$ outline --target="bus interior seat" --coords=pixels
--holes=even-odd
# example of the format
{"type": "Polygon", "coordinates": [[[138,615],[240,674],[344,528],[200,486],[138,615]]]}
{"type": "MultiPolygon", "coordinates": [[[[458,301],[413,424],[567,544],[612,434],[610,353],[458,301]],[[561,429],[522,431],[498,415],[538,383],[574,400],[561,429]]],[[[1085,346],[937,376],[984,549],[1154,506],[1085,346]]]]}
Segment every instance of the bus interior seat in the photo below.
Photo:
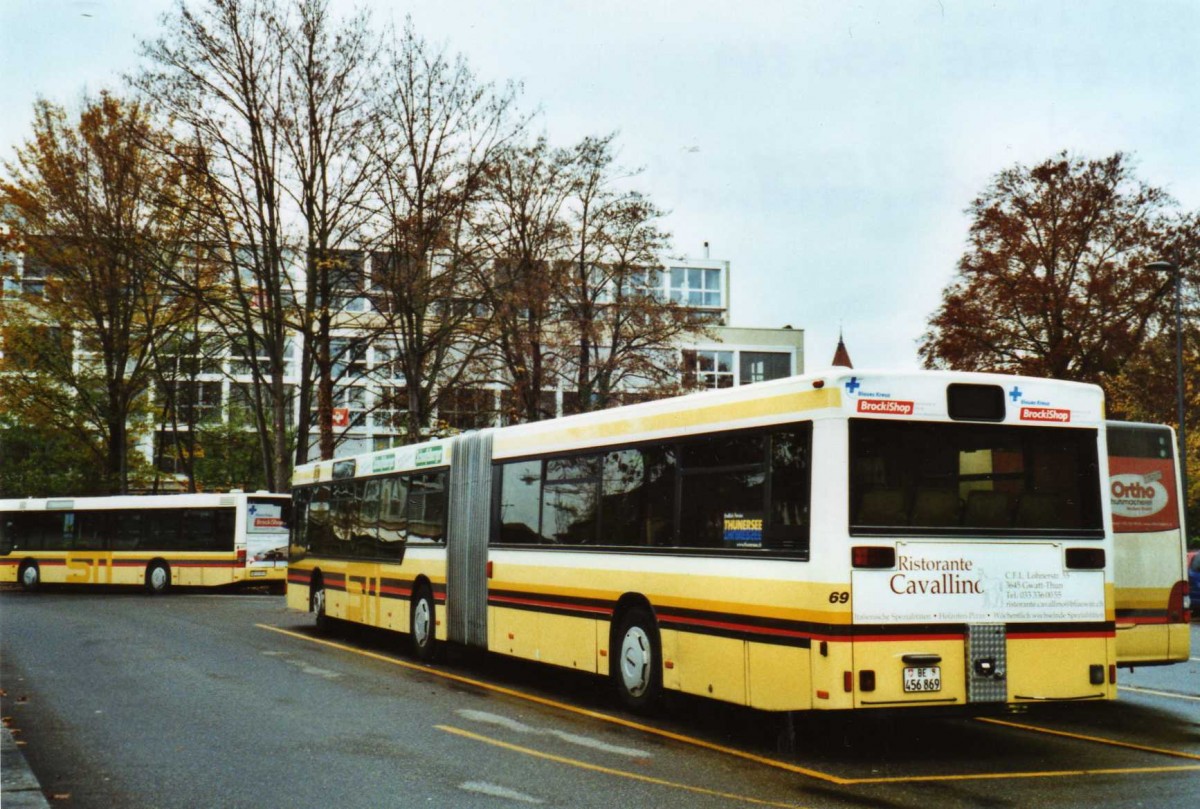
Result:
{"type": "Polygon", "coordinates": [[[962,502],[955,491],[947,489],[922,489],[917,491],[914,503],[911,524],[915,526],[925,526],[934,527],[958,525],[962,511],[962,502]]]}
{"type": "Polygon", "coordinates": [[[1012,524],[1011,505],[1008,493],[1002,491],[972,490],[968,495],[966,503],[963,524],[969,527],[1007,527],[1012,524]]]}
{"type": "Polygon", "coordinates": [[[1062,497],[1055,494],[1043,492],[1027,492],[1020,497],[1017,507],[1015,526],[1022,528],[1048,528],[1061,527],[1064,523],[1066,505],[1062,497]]]}
{"type": "Polygon", "coordinates": [[[903,489],[875,489],[864,492],[857,517],[856,525],[897,526],[907,524],[907,509],[903,489]]]}

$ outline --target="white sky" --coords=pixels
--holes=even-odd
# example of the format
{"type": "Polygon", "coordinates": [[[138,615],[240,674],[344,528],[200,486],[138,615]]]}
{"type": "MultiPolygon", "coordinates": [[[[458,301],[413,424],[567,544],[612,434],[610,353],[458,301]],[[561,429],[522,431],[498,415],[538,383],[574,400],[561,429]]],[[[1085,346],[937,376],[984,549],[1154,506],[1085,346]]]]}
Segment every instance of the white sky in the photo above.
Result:
{"type": "MultiPolygon", "coordinates": [[[[916,344],[963,250],[969,222],[962,212],[1000,168],[1040,161],[1063,149],[1091,158],[1121,150],[1134,154],[1139,177],[1169,190],[1186,209],[1200,209],[1200,0],[1137,2],[930,0],[855,2],[844,0],[415,0],[406,4],[367,0],[381,28],[409,12],[420,35],[466,56],[482,80],[523,82],[523,107],[543,110],[542,126],[553,142],[566,146],[586,135],[619,130],[622,163],[646,167],[639,186],[668,211],[676,254],[698,256],[707,240],[713,257],[732,261],[732,325],[804,328],[807,369],[827,366],[841,327],[856,366],[917,367],[916,344]]],[[[37,96],[72,105],[83,91],[120,86],[120,75],[138,64],[137,40],[153,36],[170,0],[0,0],[0,160],[29,135],[31,105],[37,96]]]]}

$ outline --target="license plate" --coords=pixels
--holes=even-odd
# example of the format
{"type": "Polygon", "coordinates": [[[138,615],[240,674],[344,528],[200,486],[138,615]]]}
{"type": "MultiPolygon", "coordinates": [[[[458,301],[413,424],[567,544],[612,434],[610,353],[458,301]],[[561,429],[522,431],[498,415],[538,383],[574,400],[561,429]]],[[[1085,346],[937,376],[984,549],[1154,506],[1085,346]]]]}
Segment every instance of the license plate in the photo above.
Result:
{"type": "Polygon", "coordinates": [[[264,570],[253,570],[249,573],[251,577],[265,577],[268,573],[264,570]]]}
{"type": "Polygon", "coordinates": [[[935,692],[941,690],[941,680],[940,667],[934,666],[932,667],[907,667],[903,669],[903,687],[905,692],[935,692]]]}

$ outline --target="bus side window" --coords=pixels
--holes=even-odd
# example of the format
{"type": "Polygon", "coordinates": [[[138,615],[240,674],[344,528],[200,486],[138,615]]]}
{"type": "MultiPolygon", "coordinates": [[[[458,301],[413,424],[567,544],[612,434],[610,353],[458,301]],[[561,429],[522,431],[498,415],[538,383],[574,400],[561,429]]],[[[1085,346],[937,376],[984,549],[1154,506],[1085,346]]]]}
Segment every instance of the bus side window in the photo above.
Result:
{"type": "Polygon", "coordinates": [[[79,533],[78,548],[92,550],[107,550],[111,533],[111,511],[102,510],[77,511],[77,518],[79,525],[79,533]]]}
{"type": "Polygon", "coordinates": [[[770,464],[770,504],[764,544],[767,548],[797,552],[807,558],[809,547],[811,480],[810,476],[811,424],[806,424],[793,429],[777,431],[771,435],[770,464]]]}
{"type": "Polygon", "coordinates": [[[359,482],[356,486],[359,502],[353,532],[354,556],[359,557],[375,557],[379,555],[378,544],[378,528],[381,482],[378,478],[359,482]]]}
{"type": "Polygon", "coordinates": [[[326,550],[334,555],[345,557],[353,557],[353,529],[357,519],[358,501],[353,480],[340,480],[333,482],[331,491],[330,508],[332,533],[330,546],[326,550]]]}
{"type": "Polygon", "coordinates": [[[649,544],[645,513],[646,485],[646,466],[643,451],[636,449],[622,449],[608,453],[603,457],[601,493],[601,527],[602,535],[598,540],[600,545],[629,546],[643,546],[649,544]]]}
{"type": "Polygon", "coordinates": [[[717,548],[761,548],[764,517],[766,465],[764,435],[718,435],[681,446],[680,544],[686,547],[717,548]]]}
{"type": "Polygon", "coordinates": [[[439,544],[445,541],[445,472],[428,474],[418,474],[411,477],[407,509],[409,532],[409,541],[415,543],[434,543],[439,544]]]}
{"type": "Polygon", "coordinates": [[[543,494],[542,517],[542,534],[546,540],[557,544],[590,545],[596,543],[599,484],[600,457],[592,455],[547,460],[543,494]]]}
{"type": "Polygon", "coordinates": [[[331,503],[331,489],[329,483],[323,483],[313,488],[308,508],[307,527],[305,539],[308,552],[316,554],[334,551],[331,503]]]}
{"type": "Polygon", "coordinates": [[[503,544],[533,544],[541,542],[540,525],[540,506],[542,483],[542,461],[522,461],[502,465],[500,475],[500,491],[497,502],[498,543],[503,544]]]}
{"type": "Polygon", "coordinates": [[[378,523],[379,556],[390,559],[398,559],[402,557],[405,543],[407,539],[407,522],[408,478],[400,474],[381,480],[378,523]]]}

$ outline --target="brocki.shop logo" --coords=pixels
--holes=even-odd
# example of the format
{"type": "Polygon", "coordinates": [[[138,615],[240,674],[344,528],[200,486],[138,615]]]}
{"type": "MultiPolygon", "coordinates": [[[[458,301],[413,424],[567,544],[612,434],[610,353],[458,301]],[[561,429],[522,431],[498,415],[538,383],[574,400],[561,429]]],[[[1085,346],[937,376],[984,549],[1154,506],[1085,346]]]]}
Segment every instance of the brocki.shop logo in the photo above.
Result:
{"type": "Polygon", "coordinates": [[[857,412],[866,413],[892,415],[911,415],[914,410],[914,403],[910,401],[875,399],[859,399],[857,412]]]}
{"type": "Polygon", "coordinates": [[[1066,409],[1049,407],[1022,407],[1020,413],[1020,419],[1026,421],[1068,423],[1071,419],[1071,415],[1070,410],[1066,409]]]}

